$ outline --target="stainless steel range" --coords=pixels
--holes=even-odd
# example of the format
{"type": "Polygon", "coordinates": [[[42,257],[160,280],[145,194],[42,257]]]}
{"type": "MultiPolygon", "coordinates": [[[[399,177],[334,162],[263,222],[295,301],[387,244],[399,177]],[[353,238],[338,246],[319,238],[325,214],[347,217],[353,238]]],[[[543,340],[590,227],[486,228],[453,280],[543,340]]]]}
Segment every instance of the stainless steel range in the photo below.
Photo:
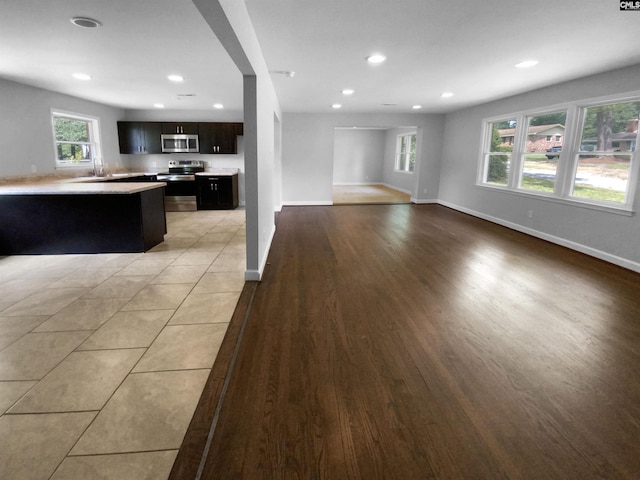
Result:
{"type": "Polygon", "coordinates": [[[157,176],[158,181],[166,182],[165,195],[165,207],[166,211],[194,211],[197,209],[196,198],[196,188],[195,173],[204,171],[204,162],[197,160],[173,160],[168,163],[169,171],[158,173],[157,176]]]}

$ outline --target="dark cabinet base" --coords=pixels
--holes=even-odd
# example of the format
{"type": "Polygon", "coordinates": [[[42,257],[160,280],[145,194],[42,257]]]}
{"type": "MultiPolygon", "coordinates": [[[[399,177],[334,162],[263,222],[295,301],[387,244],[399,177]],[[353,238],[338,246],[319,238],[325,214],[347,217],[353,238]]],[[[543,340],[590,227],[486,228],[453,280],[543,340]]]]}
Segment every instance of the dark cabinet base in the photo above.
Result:
{"type": "Polygon", "coordinates": [[[164,188],[156,188],[133,194],[79,194],[57,195],[0,195],[0,255],[29,254],[117,253],[144,252],[163,241],[166,230],[166,220],[164,206],[164,188]]]}
{"type": "Polygon", "coordinates": [[[233,175],[207,176],[200,175],[196,177],[196,184],[197,190],[196,197],[198,210],[233,209],[237,208],[239,203],[238,196],[238,174],[233,175]]]}

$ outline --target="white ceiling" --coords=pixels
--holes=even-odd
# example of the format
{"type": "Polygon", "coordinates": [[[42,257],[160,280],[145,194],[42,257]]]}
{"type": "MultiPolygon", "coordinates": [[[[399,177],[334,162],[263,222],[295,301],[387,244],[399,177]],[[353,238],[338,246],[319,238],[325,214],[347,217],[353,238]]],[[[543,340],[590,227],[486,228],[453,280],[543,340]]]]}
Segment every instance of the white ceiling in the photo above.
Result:
{"type": "Polygon", "coordinates": [[[163,103],[167,109],[212,109],[213,103],[222,103],[226,109],[242,111],[242,78],[239,72],[191,0],[0,0],[0,76],[11,80],[116,106],[133,109],[153,109],[153,103],[163,103]],[[71,24],[70,17],[90,17],[103,23],[100,28],[84,29],[71,24]],[[168,81],[166,76],[173,73],[184,75],[185,81],[179,85],[168,81]],[[79,81],[70,76],[75,72],[83,72],[93,76],[91,81],[79,81]],[[194,93],[195,97],[177,96],[194,93]]]}
{"type": "MultiPolygon", "coordinates": [[[[640,12],[621,12],[616,1],[590,0],[455,0],[245,0],[268,67],[272,71],[296,71],[293,78],[273,72],[272,77],[283,112],[331,112],[332,103],[342,103],[342,112],[412,112],[412,105],[422,105],[420,112],[446,112],[571,79],[640,62],[640,51],[637,40],[640,27],[640,12]],[[375,51],[384,52],[388,61],[375,67],[367,64],[363,58],[375,51]],[[540,64],[529,70],[515,69],[514,64],[527,59],[537,59],[540,64]],[[354,88],[355,94],[348,98],[340,94],[343,88],[354,88]],[[456,93],[450,100],[439,97],[444,90],[456,93]]],[[[0,77],[124,108],[149,109],[155,103],[164,103],[167,109],[211,109],[213,103],[222,103],[230,110],[242,110],[242,77],[190,0],[0,0],[0,77]],[[97,29],[82,29],[70,23],[71,16],[87,16],[100,21],[104,25],[97,29]],[[186,78],[184,84],[171,84],[165,76],[178,72],[186,78]],[[71,78],[72,73],[80,71],[92,75],[92,81],[82,82],[71,78]],[[177,97],[193,93],[196,97],[177,97]]]]}

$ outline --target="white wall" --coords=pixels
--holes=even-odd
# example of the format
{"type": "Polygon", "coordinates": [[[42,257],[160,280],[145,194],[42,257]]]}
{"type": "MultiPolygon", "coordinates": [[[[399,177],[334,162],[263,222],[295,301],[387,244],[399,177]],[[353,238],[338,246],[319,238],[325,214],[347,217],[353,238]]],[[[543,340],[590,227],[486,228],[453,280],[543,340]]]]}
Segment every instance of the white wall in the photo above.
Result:
{"type": "MultiPolygon", "coordinates": [[[[324,114],[310,113],[285,113],[283,117],[282,175],[283,203],[293,205],[332,204],[334,134],[335,127],[382,127],[391,128],[405,126],[416,126],[418,130],[418,164],[415,173],[409,177],[407,192],[410,191],[414,200],[420,202],[433,201],[437,200],[444,125],[444,116],[424,114],[365,114],[331,113],[324,114]]],[[[392,179],[388,183],[403,188],[397,183],[397,179],[392,179]]]]}
{"type": "Polygon", "coordinates": [[[379,129],[335,129],[334,140],[333,184],[352,184],[381,183],[383,179],[383,166],[385,158],[385,130],[379,129]]]}
{"type": "Polygon", "coordinates": [[[55,172],[55,154],[51,118],[51,109],[58,109],[91,116],[99,118],[102,155],[106,168],[119,168],[123,160],[119,153],[117,133],[117,123],[124,115],[123,110],[73,97],[5,80],[0,79],[0,158],[0,177],[32,175],[34,166],[37,174],[50,174],[55,172]]]}
{"type": "MultiPolygon", "coordinates": [[[[637,215],[628,216],[545,200],[540,198],[487,189],[475,186],[478,165],[481,136],[481,124],[483,118],[575,101],[635,91],[639,88],[640,65],[618,70],[557,85],[449,114],[446,118],[439,199],[446,204],[495,221],[634,269],[640,269],[640,220],[637,215]],[[532,219],[527,218],[529,209],[535,213],[532,219]]],[[[636,193],[634,206],[637,210],[640,200],[640,194],[636,193]]]]}

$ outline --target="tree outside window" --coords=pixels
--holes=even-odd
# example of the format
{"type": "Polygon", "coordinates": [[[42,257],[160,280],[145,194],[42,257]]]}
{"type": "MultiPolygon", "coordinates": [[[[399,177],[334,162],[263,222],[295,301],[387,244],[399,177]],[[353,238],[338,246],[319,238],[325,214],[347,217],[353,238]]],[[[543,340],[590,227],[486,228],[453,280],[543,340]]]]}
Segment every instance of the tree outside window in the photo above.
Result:
{"type": "Polygon", "coordinates": [[[640,167],[636,165],[637,159],[638,124],[640,116],[640,99],[617,103],[592,103],[582,106],[569,104],[563,110],[530,114],[524,112],[510,119],[484,120],[484,136],[478,182],[485,185],[561,199],[578,201],[582,204],[594,204],[600,207],[632,211],[640,167]]]}
{"type": "Polygon", "coordinates": [[[84,117],[78,115],[58,112],[53,112],[52,117],[53,129],[56,154],[56,165],[65,167],[83,165],[92,163],[94,158],[99,156],[99,143],[97,137],[97,120],[92,118],[84,117]]]}
{"type": "Polygon", "coordinates": [[[484,154],[487,160],[487,167],[485,176],[483,181],[489,183],[506,186],[508,181],[511,156],[513,149],[513,138],[515,131],[516,119],[510,119],[504,121],[496,122],[489,124],[490,128],[489,151],[484,154]]]}
{"type": "Polygon", "coordinates": [[[595,106],[584,109],[584,118],[577,158],[577,164],[573,181],[572,196],[618,203],[624,203],[627,194],[633,154],[635,152],[638,133],[638,120],[640,109],[640,102],[630,102],[595,106]]]}

